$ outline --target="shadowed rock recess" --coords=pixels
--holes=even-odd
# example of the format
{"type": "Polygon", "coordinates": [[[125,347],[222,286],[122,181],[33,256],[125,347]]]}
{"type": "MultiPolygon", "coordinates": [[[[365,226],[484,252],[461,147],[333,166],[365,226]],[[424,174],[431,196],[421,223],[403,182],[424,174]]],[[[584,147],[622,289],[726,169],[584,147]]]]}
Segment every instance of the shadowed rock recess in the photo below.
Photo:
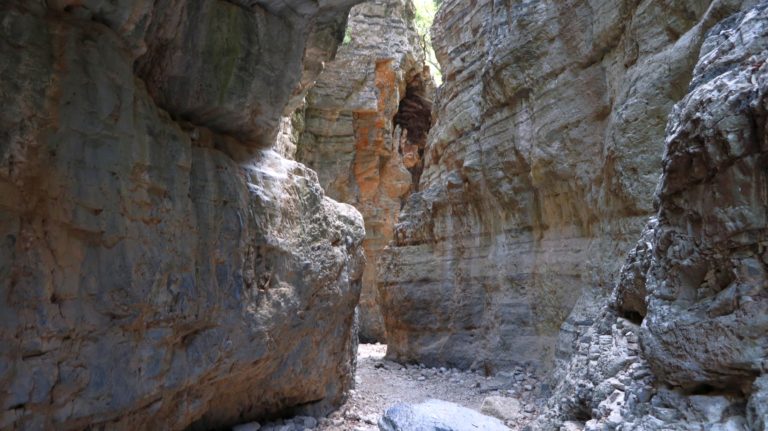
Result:
{"type": "Polygon", "coordinates": [[[270,151],[283,112],[290,112],[341,41],[349,8],[356,1],[255,1],[187,0],[117,2],[97,0],[19,1],[0,2],[0,270],[0,429],[211,429],[266,416],[296,412],[323,414],[338,404],[352,383],[357,337],[354,328],[354,309],[358,300],[363,263],[363,221],[356,209],[326,198],[313,171],[270,151]]]}
{"type": "Polygon", "coordinates": [[[114,430],[361,431],[450,431],[506,428],[551,431],[758,431],[768,429],[768,0],[440,0],[431,35],[445,82],[436,90],[426,64],[421,10],[405,0],[0,0],[0,430],[114,430]],[[356,370],[358,339],[387,341],[360,349],[360,370],[356,370]]]}

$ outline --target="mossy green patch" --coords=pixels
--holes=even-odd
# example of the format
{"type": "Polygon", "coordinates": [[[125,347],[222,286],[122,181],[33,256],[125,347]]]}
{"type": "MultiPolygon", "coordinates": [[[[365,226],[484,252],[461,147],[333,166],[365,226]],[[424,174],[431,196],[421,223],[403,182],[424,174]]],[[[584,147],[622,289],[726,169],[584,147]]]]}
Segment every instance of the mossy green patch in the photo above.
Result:
{"type": "Polygon", "coordinates": [[[218,87],[218,102],[223,103],[230,89],[239,63],[242,58],[242,41],[246,37],[245,32],[248,27],[247,18],[240,7],[224,2],[212,2],[211,9],[208,13],[208,18],[204,53],[211,63],[211,67],[218,87]]]}

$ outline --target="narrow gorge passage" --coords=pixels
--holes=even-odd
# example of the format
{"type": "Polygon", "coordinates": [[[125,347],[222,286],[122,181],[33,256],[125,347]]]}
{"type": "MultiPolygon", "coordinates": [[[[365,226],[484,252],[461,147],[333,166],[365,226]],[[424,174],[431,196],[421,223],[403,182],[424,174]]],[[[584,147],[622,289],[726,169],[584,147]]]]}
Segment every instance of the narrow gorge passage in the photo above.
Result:
{"type": "MultiPolygon", "coordinates": [[[[504,417],[511,429],[520,429],[535,417],[543,403],[540,390],[542,381],[530,371],[520,367],[496,376],[486,376],[482,373],[443,368],[431,368],[416,364],[402,365],[385,359],[386,346],[381,344],[363,344],[359,346],[355,389],[350,392],[349,399],[335,412],[317,422],[317,431],[377,431],[383,412],[392,406],[401,403],[420,403],[430,399],[440,399],[479,411],[484,411],[504,417]]],[[[305,431],[304,418],[260,424],[260,431],[305,431]]],[[[250,431],[244,427],[234,431],[250,431]]]]}
{"type": "Polygon", "coordinates": [[[0,431],[308,431],[768,431],[768,0],[0,0],[0,329],[0,431]]]}

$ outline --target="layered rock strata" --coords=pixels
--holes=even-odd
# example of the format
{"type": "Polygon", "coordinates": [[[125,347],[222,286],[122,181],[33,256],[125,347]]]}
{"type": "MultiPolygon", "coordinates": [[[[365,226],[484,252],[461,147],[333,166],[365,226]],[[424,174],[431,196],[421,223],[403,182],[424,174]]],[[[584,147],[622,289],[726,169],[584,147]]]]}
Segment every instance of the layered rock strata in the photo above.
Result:
{"type": "Polygon", "coordinates": [[[364,230],[360,214],[353,207],[326,198],[314,172],[269,150],[279,122],[341,40],[347,11],[353,1],[121,1],[46,1],[5,1],[0,4],[0,283],[0,429],[211,429],[287,412],[323,413],[339,403],[350,386],[355,354],[354,309],[358,301],[363,261],[364,230]]]}
{"type": "Polygon", "coordinates": [[[393,238],[393,229],[404,200],[417,187],[423,164],[423,152],[431,122],[432,79],[426,67],[422,42],[413,25],[413,5],[410,0],[374,0],[354,7],[350,15],[346,39],[335,60],[329,63],[308,95],[303,113],[304,127],[298,146],[297,159],[317,171],[322,186],[333,199],[354,205],[364,215],[366,230],[365,249],[368,262],[364,271],[360,310],[360,337],[367,341],[384,341],[386,337],[376,289],[376,267],[380,252],[393,238]]]}
{"type": "Polygon", "coordinates": [[[766,412],[768,348],[768,256],[765,251],[768,226],[768,4],[732,16],[709,30],[686,97],[674,108],[667,125],[662,177],[655,194],[657,210],[625,264],[609,302],[603,293],[582,303],[573,319],[586,323],[571,337],[564,337],[576,354],[556,368],[555,381],[559,382],[546,413],[533,429],[558,429],[567,420],[587,430],[618,429],[668,430],[764,430],[768,422],[766,412]]]}
{"type": "MultiPolygon", "coordinates": [[[[391,359],[480,368],[491,372],[529,361],[545,367],[552,365],[559,329],[583,291],[593,286],[608,290],[624,258],[652,211],[652,195],[657,181],[667,117],[674,103],[684,97],[705,33],[748,1],[629,1],[513,2],[444,0],[434,23],[433,39],[445,80],[436,102],[436,122],[430,133],[419,190],[409,198],[395,229],[395,241],[382,260],[379,285],[391,359]]],[[[566,358],[568,350],[557,353],[566,358]]]]}

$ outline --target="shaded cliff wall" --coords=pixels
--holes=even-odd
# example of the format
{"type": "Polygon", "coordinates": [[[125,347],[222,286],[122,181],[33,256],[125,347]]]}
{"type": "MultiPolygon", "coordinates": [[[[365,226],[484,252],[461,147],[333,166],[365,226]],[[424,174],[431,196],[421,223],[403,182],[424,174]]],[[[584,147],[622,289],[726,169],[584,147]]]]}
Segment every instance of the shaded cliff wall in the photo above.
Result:
{"type": "Polygon", "coordinates": [[[556,368],[553,381],[558,382],[546,412],[533,429],[558,429],[566,420],[589,429],[697,430],[702,429],[765,430],[768,422],[768,256],[766,249],[768,230],[768,62],[768,3],[725,19],[709,31],[685,97],[673,110],[667,126],[662,176],[655,195],[657,209],[636,247],[630,252],[609,302],[604,292],[576,306],[577,320],[587,323],[575,335],[564,334],[563,340],[575,354],[556,368]]]}
{"type": "Polygon", "coordinates": [[[393,239],[394,224],[405,199],[417,186],[423,163],[423,151],[426,144],[426,134],[431,124],[431,103],[433,83],[426,67],[422,43],[412,23],[414,10],[410,0],[374,0],[354,7],[350,15],[346,39],[334,61],[328,63],[307,97],[303,113],[304,127],[298,145],[297,159],[318,172],[319,180],[328,195],[334,199],[354,205],[364,215],[366,231],[364,246],[367,258],[360,304],[360,337],[366,341],[384,341],[386,336],[377,298],[376,269],[381,250],[393,239]]]}
{"type": "MultiPolygon", "coordinates": [[[[419,191],[410,197],[395,229],[396,241],[383,257],[379,284],[390,358],[495,370],[528,361],[549,367],[555,354],[558,332],[583,290],[593,286],[607,291],[627,251],[636,240],[652,210],[652,194],[657,181],[663,146],[664,126],[673,104],[684,96],[706,31],[741,6],[740,1],[594,1],[540,2],[534,1],[444,0],[435,21],[432,37],[445,80],[436,100],[436,122],[429,137],[419,191]]],[[[569,322],[566,332],[579,322],[569,322]]]]}
{"type": "Polygon", "coordinates": [[[0,429],[81,429],[91,425],[115,429],[153,429],[212,428],[295,410],[321,414],[340,402],[352,382],[356,344],[354,320],[364,256],[362,216],[352,207],[326,198],[314,172],[269,150],[284,112],[290,112],[342,38],[347,12],[354,1],[139,1],[7,1],[0,3],[0,218],[0,429]]]}

